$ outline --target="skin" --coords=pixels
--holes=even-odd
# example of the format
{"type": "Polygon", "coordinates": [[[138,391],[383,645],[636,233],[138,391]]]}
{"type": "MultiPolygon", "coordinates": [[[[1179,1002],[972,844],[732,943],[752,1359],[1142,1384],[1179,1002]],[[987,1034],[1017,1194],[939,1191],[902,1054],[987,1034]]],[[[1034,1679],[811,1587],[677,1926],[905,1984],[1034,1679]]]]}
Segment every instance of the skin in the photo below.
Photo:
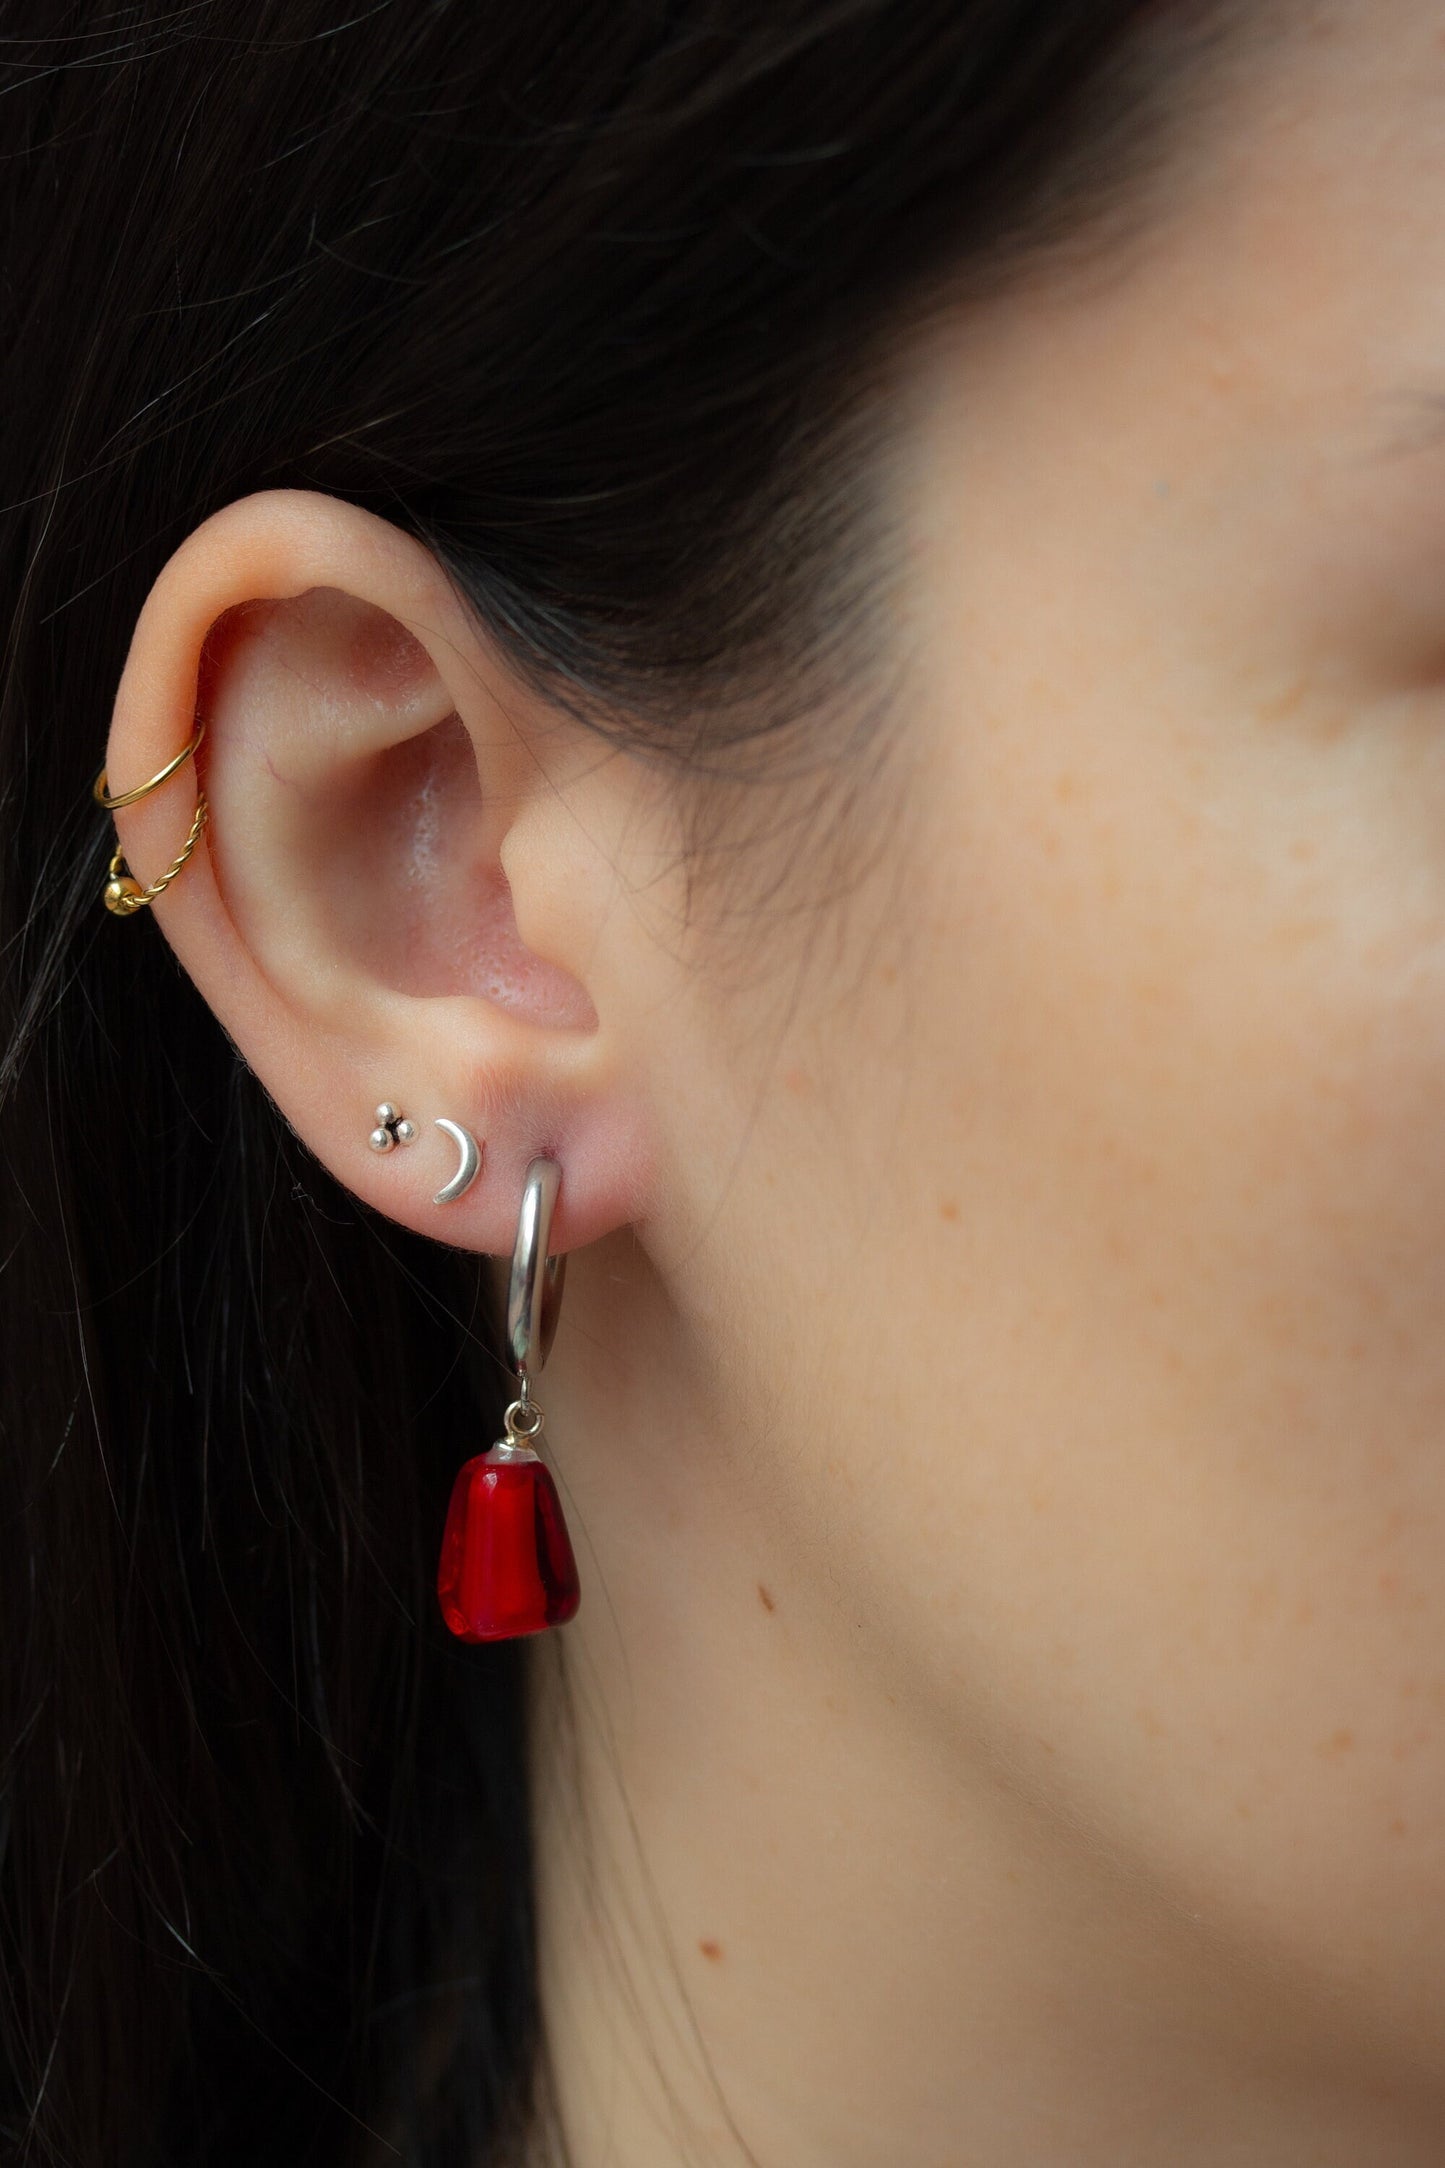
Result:
{"type": "MultiPolygon", "coordinates": [[[[244,499],[198,528],[160,577],[136,629],[109,748],[114,788],[142,779],[186,738],[202,681],[212,830],[156,914],[183,963],[308,1145],[378,1210],[470,1249],[509,1254],[523,1168],[544,1147],[564,1163],[555,1246],[572,1252],[562,1326],[540,1392],[585,1586],[578,1619],[534,1648],[542,1987],[562,2118],[577,2168],[879,2168],[1423,2168],[1445,2152],[1445,1163],[1437,1121],[1445,1090],[1445,43],[1434,7],[1390,0],[1309,10],[1180,146],[1147,228],[1105,265],[1058,267],[914,335],[899,363],[891,506],[908,551],[897,616],[905,664],[871,858],[845,902],[759,926],[751,969],[723,968],[716,924],[684,912],[677,785],[584,733],[517,683],[416,544],[365,512],[298,491],[244,499]],[[451,1165],[435,1113],[486,1136],[484,1175],[443,1226],[429,1198],[451,1165]],[[424,1124],[410,1152],[368,1154],[372,1106],[389,1097],[424,1124]]],[[[121,815],[122,840],[143,878],[164,867],[190,816],[177,791],[121,815]]]]}

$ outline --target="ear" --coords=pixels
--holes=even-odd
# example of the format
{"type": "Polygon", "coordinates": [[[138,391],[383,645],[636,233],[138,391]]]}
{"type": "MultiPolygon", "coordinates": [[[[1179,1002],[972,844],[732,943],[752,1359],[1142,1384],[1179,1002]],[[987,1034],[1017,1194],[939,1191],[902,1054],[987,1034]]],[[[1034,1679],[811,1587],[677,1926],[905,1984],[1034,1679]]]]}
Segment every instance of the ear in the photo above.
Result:
{"type": "MultiPolygon", "coordinates": [[[[656,774],[548,707],[493,648],[436,560],[419,542],[364,510],[317,493],[278,490],[239,500],[201,525],[165,567],[142,609],[118,694],[106,765],[116,794],[154,774],[206,723],[195,763],[115,818],[121,844],[138,880],[154,880],[176,855],[203,785],[211,814],[193,858],[152,908],[163,933],[237,1047],[308,1147],[359,1197],[412,1228],[477,1250],[510,1253],[527,1162],[545,1152],[563,1166],[551,1247],[563,1251],[646,1215],[652,1182],[652,1131],[641,1064],[627,1060],[641,931],[634,913],[610,909],[644,833],[666,816],[656,774]],[[431,1201],[458,1165],[442,1116],[473,1132],[484,1148],[480,1175],[463,1197],[439,1207],[431,1201]],[[380,1154],[369,1145],[379,1102],[390,1102],[415,1125],[415,1141],[380,1154]]],[[[117,921],[112,939],[149,938],[133,921],[117,921]]]]}

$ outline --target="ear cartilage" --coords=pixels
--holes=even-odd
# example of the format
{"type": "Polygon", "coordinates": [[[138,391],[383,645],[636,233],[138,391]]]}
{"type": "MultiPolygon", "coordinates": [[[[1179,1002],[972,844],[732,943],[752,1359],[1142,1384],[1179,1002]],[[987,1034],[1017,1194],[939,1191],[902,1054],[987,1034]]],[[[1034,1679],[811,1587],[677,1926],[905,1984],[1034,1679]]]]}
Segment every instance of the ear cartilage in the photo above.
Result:
{"type": "Polygon", "coordinates": [[[389,1152],[398,1144],[404,1145],[414,1141],[417,1133],[414,1123],[389,1102],[383,1102],[376,1107],[374,1117],[378,1126],[371,1132],[368,1141],[371,1149],[379,1154],[389,1152]]]}
{"type": "Polygon", "coordinates": [[[471,1186],[480,1171],[482,1156],[482,1148],[475,1137],[463,1126],[447,1118],[437,1118],[435,1125],[450,1137],[458,1147],[459,1159],[455,1174],[434,1194],[433,1203],[443,1205],[459,1199],[471,1186]]]}

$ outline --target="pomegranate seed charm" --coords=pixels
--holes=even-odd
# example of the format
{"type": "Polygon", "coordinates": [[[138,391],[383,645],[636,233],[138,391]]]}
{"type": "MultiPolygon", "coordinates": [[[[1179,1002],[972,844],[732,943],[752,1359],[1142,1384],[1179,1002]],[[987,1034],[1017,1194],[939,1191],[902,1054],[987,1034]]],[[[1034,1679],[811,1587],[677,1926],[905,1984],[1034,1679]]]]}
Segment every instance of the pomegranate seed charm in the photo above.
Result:
{"type": "Polygon", "coordinates": [[[531,1386],[549,1354],[560,1308],[566,1258],[547,1255],[547,1243],[562,1172],[556,1161],[539,1157],[528,1166],[511,1269],[507,1318],[508,1343],[521,1388],[505,1412],[505,1438],[465,1463],[456,1477],[447,1514],[438,1575],[438,1596],[446,1625],[461,1640],[475,1644],[527,1635],[567,1621],[581,1601],[576,1564],[554,1478],[531,1445],[543,1429],[543,1412],[531,1397],[531,1386]]]}

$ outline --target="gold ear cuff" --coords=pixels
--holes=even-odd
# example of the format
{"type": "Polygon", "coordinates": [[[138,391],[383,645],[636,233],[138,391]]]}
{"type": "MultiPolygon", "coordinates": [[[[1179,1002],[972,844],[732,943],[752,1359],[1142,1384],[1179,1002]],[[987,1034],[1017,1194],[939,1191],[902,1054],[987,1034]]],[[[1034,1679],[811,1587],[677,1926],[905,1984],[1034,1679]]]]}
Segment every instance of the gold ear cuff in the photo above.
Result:
{"type": "MultiPolygon", "coordinates": [[[[111,859],[102,901],[111,913],[120,917],[130,916],[151,904],[177,877],[191,857],[210,811],[204,793],[199,791],[192,825],[182,848],[167,870],[145,888],[130,874],[119,847],[111,859]]],[[[206,725],[201,721],[187,746],[146,782],[130,790],[112,795],[108,793],[106,769],[102,768],[91,793],[98,804],[110,811],[135,803],[166,783],[193,755],[204,737],[206,725]]]]}

